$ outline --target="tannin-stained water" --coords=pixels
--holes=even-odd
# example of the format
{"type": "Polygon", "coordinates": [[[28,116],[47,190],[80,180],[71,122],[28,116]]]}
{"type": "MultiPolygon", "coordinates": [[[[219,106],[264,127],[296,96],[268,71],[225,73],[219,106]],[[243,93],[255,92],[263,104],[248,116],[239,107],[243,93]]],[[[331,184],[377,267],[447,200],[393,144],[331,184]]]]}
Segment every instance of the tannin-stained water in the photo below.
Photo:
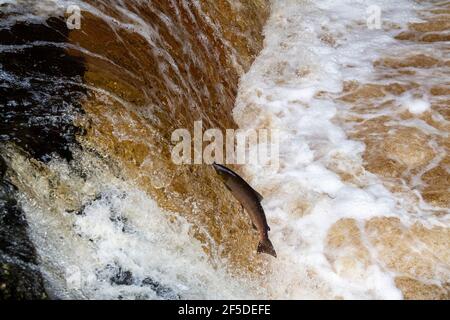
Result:
{"type": "MultiPolygon", "coordinates": [[[[70,107],[36,120],[70,127],[67,135],[57,136],[54,150],[70,144],[70,157],[32,153],[34,139],[8,139],[2,146],[2,155],[8,166],[8,177],[18,189],[17,196],[28,219],[47,287],[54,296],[63,298],[166,299],[189,298],[272,298],[276,299],[321,298],[448,298],[450,275],[448,204],[448,82],[449,76],[448,39],[449,3],[436,1],[273,1],[264,30],[264,49],[260,32],[270,7],[265,1],[234,2],[222,1],[78,1],[83,13],[82,29],[69,31],[64,40],[25,41],[28,47],[60,47],[71,59],[60,62],[77,66],[65,90],[78,93],[75,100],[66,99],[70,107]],[[170,134],[175,128],[190,127],[201,118],[207,127],[274,128],[281,130],[280,168],[247,165],[238,169],[264,197],[263,203],[271,230],[270,235],[279,258],[255,254],[257,239],[248,218],[208,166],[177,166],[170,161],[170,134]],[[368,6],[377,5],[381,10],[381,29],[369,29],[366,22],[368,6]]],[[[56,14],[53,6],[23,6],[3,21],[5,26],[17,24],[24,16],[38,24],[56,14]]],[[[31,88],[13,77],[18,74],[12,67],[0,76],[20,88],[31,88]]],[[[1,49],[18,57],[25,44],[12,41],[1,49]]],[[[51,85],[42,92],[59,95],[51,85]]],[[[57,7],[63,10],[67,2],[58,0],[57,7]]],[[[27,74],[24,80],[38,78],[37,74],[27,74]]]]}
{"type": "Polygon", "coordinates": [[[280,170],[271,172],[263,167],[247,167],[247,173],[253,183],[265,196],[265,205],[278,249],[280,258],[271,263],[273,296],[295,298],[448,298],[450,270],[448,208],[449,201],[448,132],[449,28],[449,2],[327,1],[278,1],[273,7],[271,17],[265,29],[265,48],[241,82],[234,118],[241,128],[276,128],[282,130],[280,170]],[[367,21],[369,4],[381,10],[381,28],[370,29],[367,21]]]}
{"type": "Polygon", "coordinates": [[[265,262],[256,255],[257,236],[247,229],[249,221],[209,166],[178,166],[171,162],[171,132],[178,127],[192,129],[194,120],[203,120],[204,127],[235,128],[231,114],[239,77],[246,70],[262,46],[261,30],[269,10],[267,1],[238,2],[234,1],[155,1],[150,3],[139,1],[88,1],[70,2],[81,8],[81,29],[67,30],[64,14],[68,1],[21,1],[2,4],[2,62],[4,72],[6,112],[1,114],[7,125],[2,134],[2,155],[8,166],[8,178],[17,188],[40,259],[40,264],[51,296],[70,298],[210,298],[256,297],[260,294],[242,283],[265,262]],[[158,216],[175,229],[144,235],[139,241],[132,214],[140,216],[148,225],[163,226],[158,216]],[[148,261],[139,262],[132,256],[137,252],[148,261]],[[105,221],[110,221],[113,228],[106,232],[105,221]],[[119,201],[119,207],[111,208],[111,201],[119,201]],[[211,281],[217,284],[213,290],[207,289],[211,281]],[[182,231],[176,228],[177,221],[182,221],[182,231]],[[117,222],[128,226],[115,228],[117,222]],[[131,245],[129,236],[138,241],[131,245]],[[21,98],[28,91],[30,98],[21,98]],[[127,203],[132,207],[119,208],[127,203]],[[33,124],[25,116],[28,112],[33,124]]]}

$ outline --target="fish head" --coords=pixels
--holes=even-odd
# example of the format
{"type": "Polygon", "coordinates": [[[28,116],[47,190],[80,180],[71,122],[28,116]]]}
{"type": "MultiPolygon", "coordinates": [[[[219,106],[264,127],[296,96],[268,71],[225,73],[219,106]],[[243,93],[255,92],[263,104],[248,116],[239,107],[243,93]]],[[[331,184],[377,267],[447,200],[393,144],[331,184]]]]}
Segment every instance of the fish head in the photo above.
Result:
{"type": "Polygon", "coordinates": [[[226,180],[229,175],[228,169],[227,169],[223,166],[214,162],[213,165],[214,168],[216,172],[223,181],[227,181],[226,180]]]}

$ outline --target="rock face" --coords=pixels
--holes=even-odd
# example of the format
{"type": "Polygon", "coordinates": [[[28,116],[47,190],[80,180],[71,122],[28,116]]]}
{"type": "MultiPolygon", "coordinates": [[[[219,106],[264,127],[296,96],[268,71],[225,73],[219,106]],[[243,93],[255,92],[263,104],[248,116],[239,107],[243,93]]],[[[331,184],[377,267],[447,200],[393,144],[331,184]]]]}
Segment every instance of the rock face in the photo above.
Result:
{"type": "MultiPolygon", "coordinates": [[[[28,236],[27,229],[27,224],[23,213],[14,198],[14,187],[4,180],[0,182],[0,300],[16,299],[46,299],[47,295],[44,288],[42,277],[37,266],[36,253],[32,243],[28,236]]],[[[2,178],[5,167],[2,159],[0,156],[0,174],[2,178]]]]}
{"type": "MultiPolygon", "coordinates": [[[[26,46],[19,51],[1,50],[0,55],[1,72],[8,75],[1,78],[0,95],[0,146],[4,143],[13,143],[26,151],[33,157],[45,163],[55,154],[68,160],[72,160],[71,147],[76,144],[75,136],[81,132],[73,123],[73,114],[80,111],[80,103],[85,91],[78,83],[84,71],[83,63],[80,59],[68,55],[63,48],[49,44],[53,43],[60,44],[67,40],[68,30],[63,20],[50,17],[45,24],[37,24],[21,22],[8,28],[0,29],[0,45],[26,46]],[[42,42],[38,45],[27,46],[31,42],[42,42]]],[[[5,179],[4,174],[7,168],[0,153],[0,299],[46,299],[47,295],[44,288],[42,276],[38,268],[35,249],[28,235],[28,226],[25,216],[15,198],[15,186],[5,179]]]]}
{"type": "Polygon", "coordinates": [[[67,39],[68,31],[63,20],[50,17],[45,24],[18,23],[8,28],[0,29],[0,45],[11,46],[26,46],[19,51],[13,50],[1,50],[0,55],[1,71],[9,76],[1,77],[0,96],[0,124],[0,142],[13,142],[28,152],[34,157],[45,162],[55,153],[64,158],[71,160],[71,153],[70,149],[75,143],[75,136],[81,132],[73,123],[73,114],[80,111],[80,103],[85,91],[79,84],[84,71],[83,61],[67,54],[63,48],[59,47],[67,39]],[[37,42],[42,44],[30,46],[31,42],[37,42]]]}

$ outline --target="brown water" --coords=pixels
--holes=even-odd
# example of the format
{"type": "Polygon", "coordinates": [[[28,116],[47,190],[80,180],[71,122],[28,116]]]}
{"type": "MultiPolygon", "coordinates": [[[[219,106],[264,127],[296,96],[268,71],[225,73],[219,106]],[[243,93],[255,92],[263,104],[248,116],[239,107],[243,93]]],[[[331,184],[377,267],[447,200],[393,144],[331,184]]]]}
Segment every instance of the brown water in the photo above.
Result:
{"type": "MultiPolygon", "coordinates": [[[[68,134],[39,140],[7,138],[1,151],[9,166],[8,177],[20,190],[18,197],[26,213],[48,288],[62,298],[402,298],[448,298],[450,275],[448,212],[449,200],[448,116],[449,90],[448,2],[403,2],[404,10],[382,1],[382,30],[369,31],[363,19],[368,3],[345,1],[339,6],[328,1],[275,1],[271,11],[268,1],[179,1],[79,1],[83,18],[80,30],[70,30],[60,39],[53,39],[45,31],[23,41],[32,48],[42,47],[65,57],[59,65],[79,66],[63,82],[68,95],[61,99],[73,107],[51,116],[57,132],[63,118],[68,134]],[[251,230],[249,219],[208,165],[174,165],[170,158],[172,131],[179,128],[193,129],[193,122],[201,119],[206,128],[276,128],[282,130],[281,163],[279,170],[248,166],[239,169],[261,193],[279,258],[256,255],[257,234],[251,230]],[[56,156],[35,146],[47,141],[57,141],[49,150],[69,149],[56,156]],[[262,27],[266,38],[263,52],[262,27]],[[150,278],[160,288],[148,284],[150,278]]],[[[26,5],[5,16],[13,23],[26,12],[44,20],[66,8],[63,0],[55,6],[26,5]]],[[[25,62],[37,55],[20,57],[21,43],[15,42],[7,49],[25,62]]],[[[58,97],[62,91],[51,85],[58,81],[49,79],[48,95],[58,97]]],[[[60,30],[63,19],[50,23],[50,30],[60,30]]],[[[30,80],[43,75],[30,73],[30,80]]],[[[37,86],[27,90],[44,92],[37,86]]]]}

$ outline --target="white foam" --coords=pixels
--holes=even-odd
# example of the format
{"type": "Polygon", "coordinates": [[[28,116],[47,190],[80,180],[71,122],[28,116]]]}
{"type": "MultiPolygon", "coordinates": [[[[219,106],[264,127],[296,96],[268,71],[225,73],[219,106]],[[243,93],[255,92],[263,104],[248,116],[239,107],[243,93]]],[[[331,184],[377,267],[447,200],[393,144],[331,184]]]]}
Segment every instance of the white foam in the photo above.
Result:
{"type": "MultiPolygon", "coordinates": [[[[338,101],[315,96],[322,91],[337,92],[342,90],[344,80],[352,79],[363,82],[370,82],[374,63],[386,48],[400,47],[390,32],[383,29],[370,30],[366,24],[366,10],[369,5],[378,5],[382,10],[382,20],[384,24],[393,23],[400,25],[418,20],[414,11],[419,5],[409,1],[284,1],[274,1],[272,14],[265,29],[265,46],[250,70],[241,80],[237,102],[233,112],[235,120],[241,128],[258,128],[261,124],[270,123],[270,127],[280,130],[280,168],[277,172],[267,171],[263,165],[246,167],[247,174],[261,190],[267,190],[263,204],[272,230],[270,235],[280,258],[272,261],[273,278],[269,288],[275,298],[330,298],[341,297],[353,299],[397,299],[402,297],[401,292],[395,287],[392,274],[386,271],[381,263],[373,256],[368,267],[357,263],[351,277],[340,276],[339,265],[332,265],[325,256],[325,243],[329,228],[339,219],[352,218],[361,224],[372,217],[395,216],[405,221],[409,219],[405,209],[398,205],[399,199],[386,189],[377,177],[368,173],[360,175],[362,185],[356,186],[343,180],[334,170],[337,166],[345,169],[346,174],[357,174],[364,171],[361,155],[365,148],[364,144],[348,139],[343,126],[336,119],[336,115],[346,111],[346,106],[338,101]]],[[[423,100],[408,101],[408,109],[414,113],[427,111],[430,104],[423,100]]]]}
{"type": "Polygon", "coordinates": [[[232,279],[221,266],[214,268],[202,248],[202,244],[189,234],[190,224],[178,216],[159,209],[155,202],[141,191],[130,188],[122,190],[107,185],[101,199],[95,201],[85,208],[82,216],[73,217],[73,213],[57,213],[61,216],[49,218],[47,213],[25,203],[24,207],[33,230],[33,239],[37,246],[42,263],[41,267],[49,284],[50,291],[59,298],[119,299],[167,299],[180,297],[186,299],[245,299],[257,296],[236,279],[232,279]],[[119,268],[124,272],[131,272],[133,279],[131,284],[114,284],[109,281],[119,272],[119,268]],[[168,290],[159,295],[150,287],[141,284],[149,278],[168,290]],[[73,229],[62,228],[61,223],[73,223],[73,229]]]}
{"type": "Polygon", "coordinates": [[[10,26],[18,22],[35,23],[44,23],[46,19],[52,16],[63,16],[67,9],[74,2],[69,0],[41,0],[37,1],[29,0],[0,0],[0,9],[2,12],[7,14],[7,18],[0,21],[0,26],[10,26]]]}
{"type": "MultiPolygon", "coordinates": [[[[218,257],[212,257],[205,253],[203,244],[192,235],[191,224],[178,214],[160,209],[155,201],[140,189],[114,176],[103,166],[97,167],[86,154],[76,152],[76,160],[88,176],[81,179],[73,168],[61,160],[53,160],[50,164],[51,176],[35,171],[34,166],[15,153],[12,165],[17,175],[21,191],[20,201],[30,227],[30,233],[38,253],[41,270],[46,280],[48,292],[54,297],[68,299],[240,299],[262,298],[261,293],[248,279],[229,274],[227,267],[227,262],[218,257]],[[52,189],[52,185],[68,185],[68,194],[52,189]],[[79,212],[67,209],[74,203],[86,203],[79,212]]],[[[205,232],[204,238],[209,239],[209,235],[205,232]]]]}
{"type": "Polygon", "coordinates": [[[405,105],[408,109],[410,113],[415,114],[420,114],[425,112],[430,109],[430,103],[431,102],[420,99],[413,99],[405,103],[405,105]]]}

